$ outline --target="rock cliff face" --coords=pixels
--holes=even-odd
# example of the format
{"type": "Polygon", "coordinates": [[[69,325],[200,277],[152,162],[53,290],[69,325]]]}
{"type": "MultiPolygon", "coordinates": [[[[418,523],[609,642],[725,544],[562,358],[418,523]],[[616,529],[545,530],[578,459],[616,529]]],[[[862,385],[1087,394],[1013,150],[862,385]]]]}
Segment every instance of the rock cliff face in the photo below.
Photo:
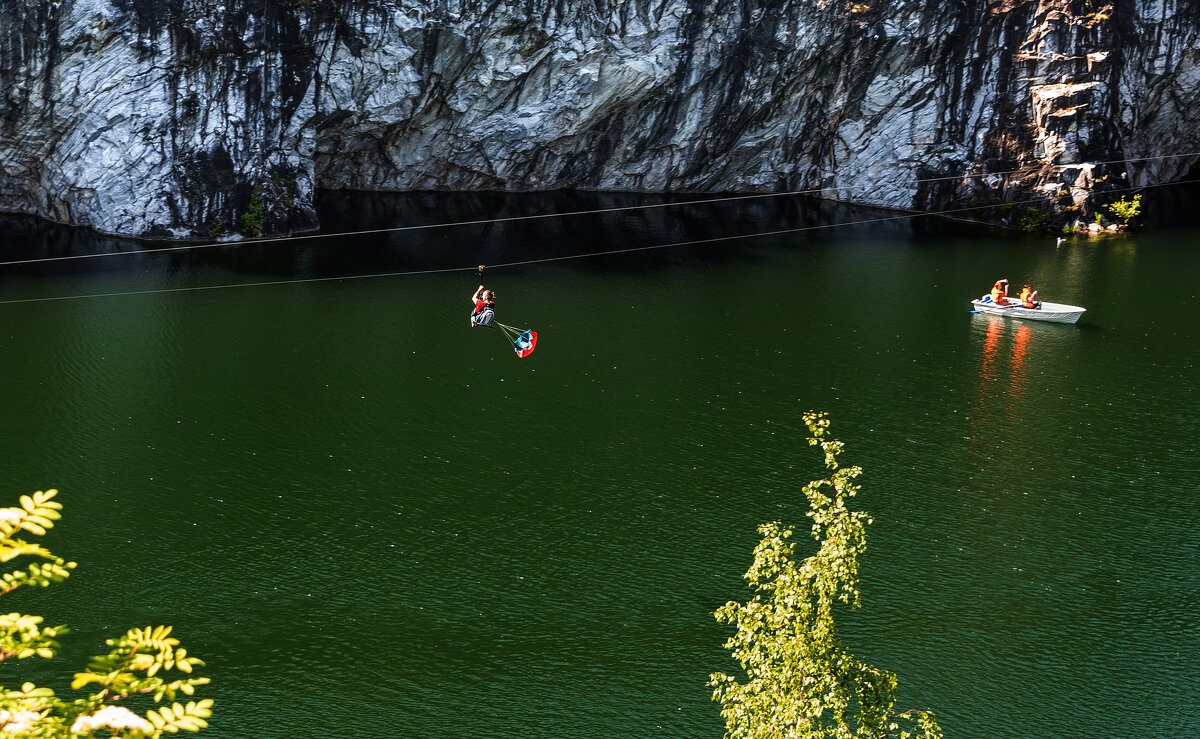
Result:
{"type": "Polygon", "coordinates": [[[787,191],[819,188],[825,197],[891,207],[941,210],[1035,199],[1045,213],[1087,213],[1122,189],[1180,180],[1200,157],[1200,4],[1193,0],[943,0],[938,2],[783,0],[0,0],[0,209],[32,213],[109,232],[156,238],[206,238],[236,232],[282,233],[315,227],[313,188],[416,190],[518,190],[571,188],[643,191],[787,191]]]}

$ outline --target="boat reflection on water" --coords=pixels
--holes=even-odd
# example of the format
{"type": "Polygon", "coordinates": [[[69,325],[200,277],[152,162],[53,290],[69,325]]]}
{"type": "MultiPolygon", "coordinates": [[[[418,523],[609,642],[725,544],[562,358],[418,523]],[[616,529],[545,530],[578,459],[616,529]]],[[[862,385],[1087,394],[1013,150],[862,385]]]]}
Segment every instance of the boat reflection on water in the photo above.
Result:
{"type": "Polygon", "coordinates": [[[1027,382],[1025,361],[1032,329],[1026,324],[1020,324],[1016,329],[1013,339],[1013,347],[1011,355],[1011,366],[1009,396],[1010,402],[1016,400],[1023,392],[1027,382]]]}
{"type": "Polygon", "coordinates": [[[974,482],[969,489],[975,495],[994,504],[1019,487],[1023,475],[1028,472],[1025,462],[1027,456],[1025,447],[1037,434],[1030,434],[1030,427],[1035,423],[1037,401],[1029,399],[1030,357],[1042,337],[1036,326],[998,316],[979,314],[972,316],[972,345],[979,348],[976,388],[969,418],[971,443],[967,446],[964,461],[972,471],[970,477],[974,482]]]}
{"type": "Polygon", "coordinates": [[[999,322],[984,318],[987,325],[981,354],[980,377],[982,383],[992,382],[995,378],[996,366],[999,359],[999,342],[1001,331],[999,322]]]}
{"type": "Polygon", "coordinates": [[[993,432],[999,429],[1019,429],[1021,425],[1021,403],[1027,384],[1027,358],[1034,329],[1028,324],[1021,322],[1010,322],[1001,317],[983,314],[972,317],[976,329],[982,323],[983,335],[980,357],[978,390],[973,414],[980,428],[993,432]]]}

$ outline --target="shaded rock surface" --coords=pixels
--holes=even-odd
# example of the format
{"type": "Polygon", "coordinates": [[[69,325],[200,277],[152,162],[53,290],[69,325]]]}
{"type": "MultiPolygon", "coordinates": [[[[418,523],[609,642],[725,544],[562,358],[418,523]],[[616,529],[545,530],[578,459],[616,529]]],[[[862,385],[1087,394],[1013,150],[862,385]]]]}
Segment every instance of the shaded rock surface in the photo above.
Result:
{"type": "Polygon", "coordinates": [[[425,0],[0,0],[0,207],[121,234],[155,238],[210,238],[235,233],[283,233],[314,228],[313,188],[405,190],[527,190],[569,188],[633,191],[786,191],[819,189],[824,197],[890,207],[938,210],[969,208],[993,218],[1011,217],[1007,202],[1073,219],[1132,189],[1181,179],[1200,156],[1200,6],[1192,0],[943,0],[937,3],[770,0],[425,0]]]}

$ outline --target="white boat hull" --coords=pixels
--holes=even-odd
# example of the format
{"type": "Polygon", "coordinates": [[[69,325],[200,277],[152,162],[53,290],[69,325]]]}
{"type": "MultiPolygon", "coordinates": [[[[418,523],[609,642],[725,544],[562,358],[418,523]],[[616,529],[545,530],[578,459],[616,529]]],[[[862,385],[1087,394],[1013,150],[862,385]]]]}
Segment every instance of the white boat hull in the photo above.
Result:
{"type": "Polygon", "coordinates": [[[989,294],[972,301],[975,310],[982,313],[1034,320],[1064,323],[1076,323],[1085,310],[1081,307],[1042,301],[1039,309],[1029,309],[1021,307],[1019,303],[1009,298],[1008,304],[1002,306],[992,302],[989,294]]]}

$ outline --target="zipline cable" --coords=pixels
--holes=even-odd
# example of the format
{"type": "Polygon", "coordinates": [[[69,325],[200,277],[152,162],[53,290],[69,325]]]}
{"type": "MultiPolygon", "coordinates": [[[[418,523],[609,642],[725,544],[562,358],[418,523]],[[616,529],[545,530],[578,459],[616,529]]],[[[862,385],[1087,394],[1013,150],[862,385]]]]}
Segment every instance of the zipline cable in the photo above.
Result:
{"type": "MultiPolygon", "coordinates": [[[[748,200],[819,194],[833,188],[810,188],[798,191],[747,194],[665,203],[646,204],[567,212],[538,214],[442,223],[401,226],[336,233],[316,233],[182,245],[127,251],[108,252],[0,261],[0,267],[49,262],[149,254],[257,244],[291,242],[316,239],[349,237],[432,229],[482,225],[619,212],[748,200]]],[[[1032,170],[1028,168],[975,174],[968,173],[915,180],[915,184],[1024,173],[1032,170]]],[[[1200,156],[1198,152],[1083,163],[1094,166],[1187,157],[1200,156]]],[[[869,189],[876,190],[890,185],[871,184],[840,187],[835,189],[842,190],[869,189]]],[[[1114,192],[1182,184],[1182,181],[1105,191],[1114,192]]],[[[1082,164],[1046,165],[1062,168],[1078,167],[1082,164]]],[[[919,212],[910,215],[936,215],[938,212],[919,212]]],[[[850,203],[862,207],[880,207],[862,203],[850,203]]],[[[908,185],[908,182],[898,182],[891,185],[908,185]]],[[[1029,200],[1011,203],[1022,204],[1029,200]]]]}
{"type": "MultiPolygon", "coordinates": [[[[516,266],[687,246],[692,246],[741,239],[748,239],[797,233],[822,229],[871,224],[910,218],[936,216],[980,210],[995,207],[995,205],[984,205],[938,211],[898,213],[894,215],[862,220],[808,226],[747,234],[740,234],[644,246],[493,264],[487,266],[488,269],[516,266]]],[[[433,269],[337,276],[185,287],[17,299],[0,300],[0,305],[156,294],[210,290],[351,280],[468,271],[474,271],[479,267],[452,267],[433,269]]],[[[1107,191],[1114,193],[1179,185],[1200,183],[1200,178],[1161,184],[1126,188],[1107,191]]],[[[1016,205],[1043,203],[1044,199],[1031,199],[1003,204],[1016,205]]]]}

